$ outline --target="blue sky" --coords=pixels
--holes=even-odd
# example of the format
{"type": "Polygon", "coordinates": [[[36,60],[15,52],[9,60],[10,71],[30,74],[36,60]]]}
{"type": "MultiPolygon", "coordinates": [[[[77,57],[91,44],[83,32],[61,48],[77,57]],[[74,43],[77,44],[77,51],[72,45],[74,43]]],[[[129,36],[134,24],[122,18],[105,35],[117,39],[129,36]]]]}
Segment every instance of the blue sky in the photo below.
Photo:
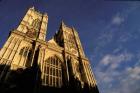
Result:
{"type": "Polygon", "coordinates": [[[47,12],[49,17],[47,36],[47,39],[50,39],[54,33],[58,30],[61,20],[64,20],[65,24],[70,26],[74,26],[79,33],[83,47],[88,58],[90,59],[92,66],[98,85],[100,93],[139,93],[140,89],[140,42],[139,44],[140,38],[140,1],[121,1],[93,0],[1,0],[0,3],[0,47],[2,47],[8,36],[8,34],[11,30],[16,28],[25,14],[28,8],[34,5],[36,9],[42,12],[47,12]]]}

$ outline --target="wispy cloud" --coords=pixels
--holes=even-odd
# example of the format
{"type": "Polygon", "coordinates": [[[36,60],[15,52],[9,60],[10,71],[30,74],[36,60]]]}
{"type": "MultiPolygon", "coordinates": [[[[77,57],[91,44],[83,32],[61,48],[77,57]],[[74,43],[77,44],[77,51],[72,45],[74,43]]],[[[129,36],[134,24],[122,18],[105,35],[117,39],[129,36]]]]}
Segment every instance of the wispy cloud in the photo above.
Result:
{"type": "Polygon", "coordinates": [[[123,48],[122,44],[121,46],[120,44],[118,47],[113,50],[114,55],[115,53],[119,53],[123,48]]]}
{"type": "Polygon", "coordinates": [[[123,17],[118,14],[116,15],[112,18],[112,24],[117,25],[121,25],[124,21],[124,17],[123,17]]]}
{"type": "Polygon", "coordinates": [[[121,81],[119,81],[121,85],[121,88],[119,90],[120,92],[127,93],[139,93],[140,89],[139,85],[140,83],[140,67],[139,66],[136,66],[132,67],[127,67],[126,70],[122,71],[122,73],[119,80],[121,81]]]}
{"type": "Polygon", "coordinates": [[[124,32],[126,31],[122,32],[122,33],[118,39],[118,42],[123,42],[121,43],[129,41],[133,39],[137,39],[140,34],[139,35],[138,30],[137,32],[135,28],[134,30],[128,31],[130,32],[124,32]],[[136,35],[136,33],[137,33],[137,34],[136,35]]]}
{"type": "Polygon", "coordinates": [[[101,83],[105,85],[101,85],[103,87],[100,87],[101,91],[103,93],[104,93],[105,90],[105,93],[140,93],[137,91],[140,91],[139,82],[140,84],[140,66],[135,64],[137,64],[140,63],[137,59],[138,62],[135,62],[134,66],[130,66],[126,64],[126,66],[122,66],[124,67],[120,70],[116,69],[117,68],[123,65],[121,64],[125,62],[127,63],[128,62],[132,62],[132,61],[135,56],[136,59],[136,55],[139,55],[137,54],[133,54],[127,51],[123,51],[125,52],[122,52],[116,55],[114,54],[107,54],[101,59],[99,63],[95,69],[95,74],[97,78],[97,80],[99,84],[99,87],[101,83]],[[104,69],[105,68],[107,69],[104,69]]]}
{"type": "Polygon", "coordinates": [[[100,64],[107,65],[111,65],[109,66],[113,69],[114,67],[114,69],[118,67],[121,62],[130,61],[132,59],[133,55],[129,53],[125,52],[124,53],[116,55],[112,55],[108,54],[104,56],[100,62],[100,64]]]}
{"type": "Polygon", "coordinates": [[[102,30],[97,39],[97,43],[98,41],[96,51],[98,51],[98,49],[99,49],[110,43],[113,39],[115,35],[117,30],[118,30],[118,27],[114,27],[114,24],[116,26],[120,26],[125,20],[125,18],[124,17],[119,14],[121,13],[116,13],[112,18],[111,20],[110,18],[110,21],[102,30]]]}
{"type": "MultiPolygon", "coordinates": [[[[108,19],[108,22],[104,28],[102,28],[102,30],[98,38],[97,37],[97,41],[99,41],[98,46],[97,44],[98,49],[101,48],[112,41],[112,40],[119,30],[120,29],[119,26],[120,26],[126,22],[128,17],[129,17],[130,14],[138,8],[139,8],[139,6],[137,2],[132,4],[131,3],[130,7],[124,10],[120,11],[113,15],[110,19],[110,22],[108,19]],[[118,27],[113,27],[116,26],[118,27]]],[[[132,33],[127,32],[123,34],[122,34],[118,40],[118,41],[125,42],[129,40],[134,37],[132,34],[132,33]]]]}
{"type": "MultiPolygon", "coordinates": [[[[97,57],[98,63],[99,62],[94,68],[95,73],[96,77],[99,87],[101,93],[139,93],[140,89],[140,52],[136,54],[136,53],[132,51],[136,49],[134,49],[126,46],[132,43],[126,42],[128,41],[132,41],[132,39],[134,40],[136,34],[138,39],[139,35],[140,34],[133,32],[137,29],[133,28],[135,29],[130,28],[132,27],[128,27],[127,22],[128,22],[130,17],[132,18],[132,14],[138,7],[139,9],[139,5],[137,5],[133,4],[126,8],[121,11],[119,11],[115,14],[110,17],[110,21],[107,22],[102,30],[99,35],[97,39],[96,49],[94,51],[94,58],[92,58],[93,63],[97,57]],[[98,56],[98,57],[96,56],[97,54],[98,56]],[[113,45],[110,44],[115,44],[113,45]],[[127,50],[130,49],[129,51],[127,50]]],[[[136,46],[134,45],[133,45],[134,47],[136,46]]]]}
{"type": "Polygon", "coordinates": [[[130,67],[126,69],[129,74],[130,72],[130,76],[131,78],[140,80],[140,67],[138,66],[134,66],[136,67],[130,67]]]}

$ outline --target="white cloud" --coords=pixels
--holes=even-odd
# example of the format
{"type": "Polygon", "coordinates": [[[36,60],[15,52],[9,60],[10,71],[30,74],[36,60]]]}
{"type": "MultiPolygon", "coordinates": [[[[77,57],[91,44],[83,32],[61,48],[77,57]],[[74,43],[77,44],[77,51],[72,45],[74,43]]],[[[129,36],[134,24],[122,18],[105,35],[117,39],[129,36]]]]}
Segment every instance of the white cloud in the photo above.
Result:
{"type": "Polygon", "coordinates": [[[126,62],[129,61],[133,58],[133,54],[129,53],[125,51],[126,52],[121,53],[117,55],[114,55],[108,54],[103,57],[95,69],[97,77],[99,78],[97,79],[103,80],[98,82],[102,83],[100,82],[105,83],[112,83],[110,82],[114,81],[114,77],[118,77],[120,74],[117,70],[116,72],[116,68],[120,66],[122,62],[126,62]]]}
{"type": "Polygon", "coordinates": [[[134,67],[127,67],[126,70],[122,71],[120,78],[121,77],[119,80],[121,81],[119,81],[121,86],[122,87],[118,90],[123,91],[125,91],[122,93],[139,93],[140,89],[139,85],[140,87],[140,66],[135,66],[134,64],[134,67]]]}
{"type": "Polygon", "coordinates": [[[113,30],[108,30],[110,31],[103,31],[99,37],[98,36],[97,41],[99,41],[101,42],[98,42],[98,46],[103,46],[111,41],[113,37],[113,30]]]}
{"type": "Polygon", "coordinates": [[[118,47],[112,51],[114,52],[112,53],[117,53],[121,51],[123,49],[122,45],[118,45],[120,46],[118,47]]]}
{"type": "Polygon", "coordinates": [[[106,57],[105,55],[101,61],[102,64],[107,65],[110,63],[110,59],[111,59],[110,55],[106,55],[106,57]]]}
{"type": "MultiPolygon", "coordinates": [[[[119,47],[112,52],[115,54],[107,54],[103,56],[99,63],[94,69],[96,77],[100,91],[100,93],[139,93],[140,89],[140,51],[139,54],[136,59],[136,54],[132,54],[128,52],[119,53],[124,49],[123,45],[122,47],[119,47]],[[115,69],[118,68],[121,67],[121,69],[115,69]],[[134,59],[132,63],[132,58],[134,59]],[[130,64],[127,62],[131,62],[130,64]],[[123,64],[124,62],[125,64],[125,65],[123,64]],[[118,55],[113,55],[116,54],[118,55]],[[137,63],[136,61],[137,59],[137,63]]],[[[112,17],[111,22],[108,23],[105,28],[104,27],[101,33],[97,39],[97,42],[100,42],[97,44],[98,48],[97,46],[98,51],[95,51],[95,56],[97,52],[98,53],[100,54],[103,52],[99,53],[99,49],[102,49],[103,47],[111,42],[115,35],[114,36],[116,29],[118,32],[118,26],[119,26],[124,23],[132,12],[140,6],[138,5],[133,4],[135,5],[130,4],[130,7],[122,12],[120,13],[118,13],[112,17]],[[117,27],[114,27],[115,26],[117,27]]],[[[130,40],[132,38],[134,38],[134,34],[127,31],[122,31],[126,33],[122,34],[120,34],[117,43],[119,40],[119,44],[120,42],[126,42],[130,40]]],[[[137,1],[136,4],[138,4],[137,1]]],[[[93,61],[94,63],[94,60],[93,61]]]]}
{"type": "Polygon", "coordinates": [[[106,65],[110,65],[111,68],[114,69],[118,67],[121,62],[131,61],[130,60],[132,59],[133,55],[129,53],[125,52],[124,53],[116,55],[112,55],[108,54],[104,56],[100,62],[100,64],[106,65]]]}
{"type": "Polygon", "coordinates": [[[117,69],[114,69],[121,66],[122,64],[120,63],[127,62],[133,62],[131,61],[135,56],[135,55],[127,51],[125,51],[117,55],[108,54],[103,57],[95,69],[95,74],[97,78],[97,83],[98,81],[99,86],[102,86],[100,89],[102,93],[139,93],[135,90],[139,90],[140,92],[140,88],[138,86],[134,86],[136,85],[134,84],[139,85],[140,77],[140,68],[139,66],[134,64],[135,67],[124,66],[121,71],[117,69]],[[104,85],[101,85],[102,83],[104,85]]]}
{"type": "Polygon", "coordinates": [[[137,38],[139,34],[135,34],[134,35],[134,30],[135,32],[136,33],[138,32],[135,31],[135,29],[129,32],[123,32],[121,36],[120,34],[120,37],[118,39],[119,42],[126,42],[133,39],[137,39],[137,38]]]}
{"type": "Polygon", "coordinates": [[[108,76],[108,74],[101,71],[98,71],[97,76],[99,78],[103,80],[101,81],[100,82],[104,81],[102,82],[104,82],[108,83],[112,81],[113,79],[113,78],[108,76]]]}
{"type": "Polygon", "coordinates": [[[123,23],[124,22],[124,18],[117,14],[118,15],[115,15],[112,19],[112,24],[117,25],[119,25],[123,23]]]}
{"type": "Polygon", "coordinates": [[[118,30],[118,26],[117,28],[113,26],[116,25],[120,25],[124,22],[125,18],[124,16],[120,16],[120,14],[118,13],[116,14],[115,14],[111,20],[102,30],[100,34],[97,39],[97,43],[98,41],[97,46],[99,46],[95,49],[97,49],[97,51],[101,48],[110,43],[113,39],[115,35],[115,32],[118,30]]]}
{"type": "Polygon", "coordinates": [[[140,67],[138,66],[136,66],[133,68],[130,67],[125,70],[129,71],[127,72],[130,73],[130,77],[134,79],[139,79],[140,81],[140,67]]]}

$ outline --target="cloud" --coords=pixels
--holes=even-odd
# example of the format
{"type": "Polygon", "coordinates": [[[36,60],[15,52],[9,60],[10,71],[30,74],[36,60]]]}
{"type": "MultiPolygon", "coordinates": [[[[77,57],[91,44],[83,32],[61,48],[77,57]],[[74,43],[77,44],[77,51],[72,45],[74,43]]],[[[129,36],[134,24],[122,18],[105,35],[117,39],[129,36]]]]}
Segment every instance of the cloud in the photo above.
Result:
{"type": "Polygon", "coordinates": [[[123,32],[118,39],[119,42],[126,42],[130,40],[135,39],[137,38],[137,34],[135,36],[134,31],[135,31],[136,34],[137,32],[135,30],[133,31],[127,32],[123,32]]]}
{"type": "Polygon", "coordinates": [[[114,55],[115,53],[119,53],[123,48],[123,47],[124,46],[120,45],[115,49],[113,51],[114,55]]]}
{"type": "Polygon", "coordinates": [[[119,14],[121,13],[116,13],[111,20],[102,30],[97,39],[97,43],[98,41],[97,46],[97,51],[101,48],[110,43],[111,43],[111,42],[114,38],[115,34],[116,36],[116,30],[117,32],[119,28],[117,27],[120,25],[125,21],[125,17],[121,15],[119,14]],[[115,24],[116,27],[114,27],[115,24]]]}
{"type": "Polygon", "coordinates": [[[122,78],[118,79],[121,81],[119,81],[121,85],[121,87],[122,88],[118,89],[124,93],[139,93],[140,89],[139,85],[140,83],[140,66],[136,66],[132,67],[127,67],[126,70],[123,71],[120,77],[122,78]]]}
{"type": "MultiPolygon", "coordinates": [[[[121,11],[116,12],[116,14],[114,14],[110,20],[109,22],[108,20],[108,22],[102,30],[97,39],[98,44],[97,45],[97,51],[101,48],[108,44],[109,43],[113,40],[115,35],[119,33],[119,29],[120,29],[118,26],[122,25],[125,21],[126,22],[131,13],[135,11],[135,10],[139,8],[139,4],[136,2],[132,4],[129,5],[131,6],[121,11]],[[118,33],[115,32],[117,31],[118,33]],[[115,25],[116,27],[114,27],[115,25]]],[[[131,32],[127,32],[122,34],[121,34],[118,40],[120,42],[125,42],[131,39],[132,38],[137,38],[133,36],[131,32]]],[[[124,32],[123,30],[122,32],[124,32]]]]}
{"type": "Polygon", "coordinates": [[[112,19],[112,24],[116,25],[120,25],[124,22],[124,18],[117,14],[118,15],[115,15],[112,19]]]}
{"type": "Polygon", "coordinates": [[[98,78],[104,80],[101,82],[112,82],[114,77],[118,76],[119,74],[120,76],[120,73],[116,71],[116,67],[117,68],[122,64],[120,63],[127,62],[131,61],[134,55],[126,51],[123,52],[117,55],[110,54],[106,54],[100,61],[96,68],[95,67],[95,71],[98,72],[96,74],[98,78]],[[104,69],[105,68],[107,69],[104,69]]]}
{"type": "Polygon", "coordinates": [[[106,66],[106,65],[110,65],[111,68],[114,69],[118,67],[121,62],[131,61],[130,60],[132,59],[133,55],[127,52],[124,52],[124,53],[116,55],[114,55],[108,54],[103,57],[100,62],[100,64],[102,64],[106,66]]]}
{"type": "MultiPolygon", "coordinates": [[[[121,29],[122,25],[126,25],[129,17],[138,7],[139,9],[139,5],[132,5],[131,3],[130,7],[126,8],[127,9],[122,10],[122,12],[119,11],[118,13],[114,14],[112,18],[109,20],[111,20],[102,30],[99,35],[97,39],[97,43],[94,55],[98,55],[99,59],[100,57],[102,58],[97,60],[99,60],[97,65],[93,68],[97,81],[100,92],[101,93],[139,93],[140,89],[140,51],[139,54],[134,54],[128,51],[124,51],[126,46],[124,48],[123,43],[128,41],[134,39],[136,34],[134,31],[136,30],[134,29],[133,28],[132,32],[126,31],[128,30],[121,29]],[[113,40],[115,41],[116,39],[116,45],[121,47],[119,47],[115,49],[113,49],[112,53],[107,53],[106,46],[110,48],[109,46],[113,40]],[[126,23],[126,24],[123,23],[127,22],[126,23]]],[[[94,57],[93,59],[93,63],[95,61],[96,57],[94,57]]],[[[111,50],[115,45],[111,45],[111,50]]]]}
{"type": "Polygon", "coordinates": [[[135,68],[130,67],[126,69],[128,72],[128,73],[132,73],[130,75],[131,78],[135,79],[139,79],[140,81],[140,67],[138,66],[133,67],[135,68]]]}
{"type": "Polygon", "coordinates": [[[135,64],[138,64],[139,61],[134,63],[131,67],[129,65],[130,61],[131,63],[134,57],[136,58],[136,54],[132,54],[131,52],[125,51],[116,55],[114,54],[107,54],[103,57],[102,58],[99,63],[94,69],[95,69],[95,73],[98,85],[101,93],[138,93],[139,90],[140,92],[139,82],[140,84],[140,66],[135,64]],[[126,66],[122,66],[122,65],[123,62],[127,63],[126,66]],[[120,69],[115,69],[119,67],[120,67],[120,66],[124,67],[120,69]]]}

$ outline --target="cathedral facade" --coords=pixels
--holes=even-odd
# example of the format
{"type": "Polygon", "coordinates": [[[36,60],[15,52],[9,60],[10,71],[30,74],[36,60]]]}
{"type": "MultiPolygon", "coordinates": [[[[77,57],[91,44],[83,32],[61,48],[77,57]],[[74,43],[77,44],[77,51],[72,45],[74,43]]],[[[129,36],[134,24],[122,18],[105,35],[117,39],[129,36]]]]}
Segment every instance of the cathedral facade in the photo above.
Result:
{"type": "MultiPolygon", "coordinates": [[[[44,14],[37,11],[32,6],[27,12],[17,28],[10,32],[9,36],[3,47],[1,48],[0,53],[0,78],[1,86],[4,84],[8,84],[9,88],[11,88],[11,86],[16,87],[20,83],[16,83],[17,75],[15,79],[13,72],[14,73],[15,72],[18,76],[18,78],[21,73],[29,71],[29,73],[34,73],[33,75],[29,74],[24,74],[25,78],[21,81],[23,83],[32,81],[28,78],[32,77],[33,82],[38,81],[41,83],[39,85],[43,86],[43,88],[48,87],[53,88],[57,88],[79,86],[80,86],[82,90],[86,85],[90,87],[94,88],[92,92],[93,93],[98,93],[98,90],[95,78],[88,59],[85,55],[82,46],[77,32],[74,27],[69,27],[62,21],[58,30],[55,34],[51,40],[46,41],[46,35],[48,20],[48,16],[46,13],[44,14]]],[[[36,88],[39,88],[38,83],[33,83],[35,84],[31,84],[36,88]]]]}

